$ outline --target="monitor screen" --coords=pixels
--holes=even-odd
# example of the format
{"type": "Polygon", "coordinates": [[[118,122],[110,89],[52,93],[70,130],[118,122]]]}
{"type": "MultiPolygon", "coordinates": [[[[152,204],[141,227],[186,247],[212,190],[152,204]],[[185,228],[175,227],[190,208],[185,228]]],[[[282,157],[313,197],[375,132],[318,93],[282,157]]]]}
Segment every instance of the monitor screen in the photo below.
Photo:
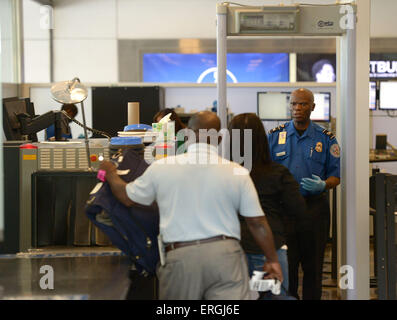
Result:
{"type": "Polygon", "coordinates": [[[3,99],[3,123],[4,133],[7,140],[21,140],[22,138],[19,121],[17,118],[16,114],[21,113],[27,113],[26,101],[21,99],[13,98],[3,99]]]}
{"type": "MultiPolygon", "coordinates": [[[[257,105],[258,103],[258,116],[265,121],[274,121],[291,120],[291,111],[289,103],[291,92],[258,92],[257,105]]],[[[314,96],[315,108],[312,112],[310,119],[314,121],[323,121],[327,122],[330,121],[330,111],[331,107],[330,94],[329,92],[323,92],[319,93],[313,93],[314,96]]]]}
{"type": "MultiPolygon", "coordinates": [[[[217,57],[215,53],[186,54],[176,53],[147,53],[143,55],[143,69],[142,78],[144,82],[194,83],[215,83],[217,79],[217,57]]],[[[289,53],[227,53],[227,81],[231,83],[250,82],[289,82],[289,53]]]]}
{"type": "Polygon", "coordinates": [[[16,114],[21,113],[27,113],[27,106],[25,101],[20,99],[16,100],[10,101],[4,101],[4,114],[6,118],[9,122],[12,129],[16,129],[20,128],[20,124],[17,118],[16,114]]]}
{"type": "Polygon", "coordinates": [[[369,82],[369,109],[372,110],[376,110],[376,82],[369,82]]]}
{"type": "Polygon", "coordinates": [[[321,93],[313,93],[314,97],[315,107],[311,114],[311,120],[316,121],[330,121],[330,102],[331,104],[330,97],[330,93],[328,92],[323,92],[321,93]]]}
{"type": "Polygon", "coordinates": [[[379,109],[385,110],[389,109],[393,110],[397,110],[397,101],[396,97],[397,87],[397,81],[382,81],[381,83],[380,81],[379,96],[379,109]]]}
{"type": "MultiPolygon", "coordinates": [[[[16,97],[11,98],[7,98],[3,99],[3,127],[5,136],[7,140],[22,140],[21,130],[21,126],[17,117],[17,114],[21,113],[25,113],[29,114],[33,117],[35,115],[33,103],[27,98],[20,99],[16,97]]],[[[37,134],[30,134],[28,138],[36,143],[37,140],[37,134]]]]}
{"type": "Polygon", "coordinates": [[[370,79],[377,80],[377,79],[384,80],[388,80],[392,78],[397,78],[397,53],[370,53],[370,68],[369,75],[370,79]]]}
{"type": "Polygon", "coordinates": [[[297,54],[297,81],[303,81],[326,82],[336,82],[336,54],[309,54],[303,53],[301,54],[297,54]]]}
{"type": "Polygon", "coordinates": [[[275,121],[290,120],[291,116],[289,104],[290,96],[291,92],[257,92],[257,109],[258,115],[261,120],[268,121],[275,121]]]}

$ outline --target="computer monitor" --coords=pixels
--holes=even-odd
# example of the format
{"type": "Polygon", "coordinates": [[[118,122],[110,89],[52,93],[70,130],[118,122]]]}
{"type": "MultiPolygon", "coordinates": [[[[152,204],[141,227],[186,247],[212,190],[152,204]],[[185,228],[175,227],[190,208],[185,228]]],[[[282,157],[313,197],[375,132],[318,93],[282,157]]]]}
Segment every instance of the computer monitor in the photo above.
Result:
{"type": "Polygon", "coordinates": [[[61,123],[63,115],[61,111],[50,111],[40,116],[35,115],[33,104],[28,97],[22,99],[15,97],[12,98],[7,98],[3,99],[3,124],[4,134],[7,141],[24,140],[26,136],[30,140],[34,142],[38,142],[36,133],[46,128],[52,124],[55,126],[56,140],[62,140],[61,133],[61,123]]]}
{"type": "Polygon", "coordinates": [[[17,118],[16,114],[21,113],[28,113],[27,101],[24,99],[20,99],[16,97],[12,97],[14,98],[9,98],[3,99],[3,123],[4,133],[7,140],[22,140],[21,128],[21,124],[17,118]]]}
{"type": "MultiPolygon", "coordinates": [[[[286,121],[291,120],[291,111],[289,103],[291,92],[258,92],[257,104],[258,106],[258,116],[264,121],[286,121]]],[[[311,114],[311,120],[314,121],[329,122],[330,120],[331,100],[329,92],[321,92],[319,93],[313,93],[314,97],[315,107],[311,114]]]]}
{"type": "MultiPolygon", "coordinates": [[[[5,135],[7,140],[21,140],[21,131],[20,133],[21,126],[17,118],[16,113],[25,113],[31,116],[31,117],[35,117],[34,105],[29,98],[25,98],[21,99],[17,97],[12,97],[3,99],[3,127],[5,135]]],[[[28,134],[28,139],[34,142],[38,141],[36,133],[28,134]]]]}
{"type": "Polygon", "coordinates": [[[311,114],[311,120],[314,121],[328,122],[330,121],[331,101],[331,94],[328,92],[322,92],[318,93],[313,93],[314,97],[315,107],[311,114]]]}
{"type": "Polygon", "coordinates": [[[297,71],[297,81],[304,81],[327,82],[336,82],[336,54],[318,53],[313,54],[309,53],[297,53],[296,57],[297,71]]]}
{"type": "Polygon", "coordinates": [[[379,93],[379,109],[382,110],[397,110],[397,99],[396,95],[397,89],[397,81],[382,81],[380,82],[379,93]]]}
{"type": "Polygon", "coordinates": [[[289,103],[291,92],[257,92],[257,113],[260,119],[264,121],[285,121],[291,119],[291,114],[290,110],[289,103]]]}
{"type": "Polygon", "coordinates": [[[369,109],[372,110],[376,110],[376,82],[371,82],[373,81],[369,82],[369,109]]]}

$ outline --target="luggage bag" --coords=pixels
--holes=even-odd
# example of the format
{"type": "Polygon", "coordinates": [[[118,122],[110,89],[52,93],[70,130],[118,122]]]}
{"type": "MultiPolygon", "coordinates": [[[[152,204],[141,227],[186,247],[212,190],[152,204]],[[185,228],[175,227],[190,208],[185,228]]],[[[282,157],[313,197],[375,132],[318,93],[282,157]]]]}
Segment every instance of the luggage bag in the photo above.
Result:
{"type": "MultiPolygon", "coordinates": [[[[139,274],[146,276],[151,276],[155,275],[156,266],[159,260],[157,237],[159,233],[159,214],[157,205],[155,203],[150,206],[141,206],[137,205],[128,208],[118,201],[114,196],[109,185],[106,181],[101,183],[98,179],[98,183],[91,192],[85,210],[88,217],[94,224],[108,236],[114,245],[130,258],[139,274]]],[[[118,170],[124,175],[119,175],[125,182],[131,182],[144,173],[148,165],[144,159],[133,149],[125,149],[125,150],[113,156],[112,160],[118,162],[118,170]]]]}

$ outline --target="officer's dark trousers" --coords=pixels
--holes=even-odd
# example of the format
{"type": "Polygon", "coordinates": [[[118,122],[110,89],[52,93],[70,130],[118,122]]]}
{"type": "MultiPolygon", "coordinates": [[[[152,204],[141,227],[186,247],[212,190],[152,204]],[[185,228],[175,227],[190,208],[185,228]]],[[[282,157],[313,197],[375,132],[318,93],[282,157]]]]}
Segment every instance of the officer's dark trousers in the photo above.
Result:
{"type": "Polygon", "coordinates": [[[289,273],[289,287],[290,295],[299,298],[298,293],[298,276],[299,264],[301,264],[303,272],[303,300],[320,300],[322,291],[322,273],[325,247],[328,238],[330,223],[330,213],[329,204],[325,194],[316,197],[306,198],[306,203],[307,207],[305,221],[288,222],[286,227],[287,235],[289,273]]]}

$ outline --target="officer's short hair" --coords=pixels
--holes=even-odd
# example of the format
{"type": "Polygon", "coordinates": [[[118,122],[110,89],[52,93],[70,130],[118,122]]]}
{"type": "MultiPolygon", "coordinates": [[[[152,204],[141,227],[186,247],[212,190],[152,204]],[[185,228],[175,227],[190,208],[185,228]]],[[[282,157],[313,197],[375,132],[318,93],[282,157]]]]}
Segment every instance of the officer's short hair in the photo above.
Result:
{"type": "Polygon", "coordinates": [[[63,104],[61,110],[63,110],[70,114],[73,118],[77,115],[78,111],[78,110],[75,104],[63,104]]]}

